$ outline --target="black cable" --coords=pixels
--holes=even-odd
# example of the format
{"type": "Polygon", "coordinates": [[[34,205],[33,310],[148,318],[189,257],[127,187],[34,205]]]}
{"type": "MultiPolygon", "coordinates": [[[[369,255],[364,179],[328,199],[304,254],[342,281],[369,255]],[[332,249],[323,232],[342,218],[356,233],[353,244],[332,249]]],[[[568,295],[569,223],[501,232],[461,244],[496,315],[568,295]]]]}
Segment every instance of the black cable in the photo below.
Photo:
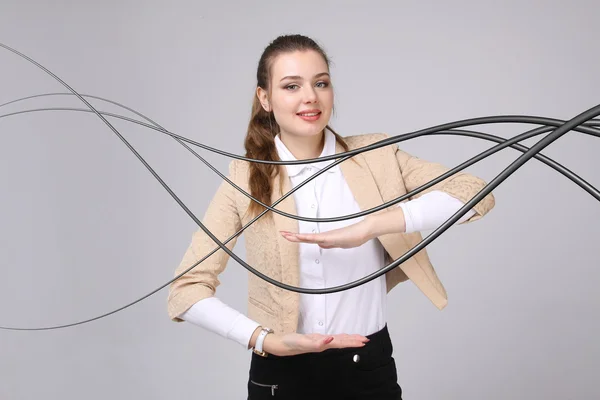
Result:
{"type": "MultiPolygon", "coordinates": [[[[152,295],[167,286],[210,256],[220,248],[217,247],[181,274],[144,296],[122,307],[94,318],[83,321],[73,324],[58,326],[53,328],[65,327],[85,323],[111,315],[137,303],[152,295]]],[[[558,163],[540,154],[537,154],[533,156],[543,162],[567,177],[577,184],[589,193],[593,195],[590,191],[597,190],[579,177],[558,163]]],[[[437,132],[437,134],[445,134],[471,136],[501,143],[506,142],[506,140],[502,138],[482,133],[476,132],[452,130],[437,132]]],[[[251,195],[244,191],[224,176],[210,164],[207,162],[192,149],[183,143],[185,147],[198,157],[214,171],[233,185],[244,194],[248,197],[256,201],[251,195]]],[[[105,115],[122,119],[143,125],[143,123],[120,115],[101,112],[105,115]]],[[[66,110],[88,112],[92,111],[80,109],[52,109],[30,110],[23,111],[18,113],[38,111],[61,110],[66,110]]],[[[527,151],[527,147],[516,144],[509,146],[517,149],[522,152],[527,151]]],[[[272,211],[287,215],[294,219],[299,217],[272,209],[272,211]]],[[[225,244],[242,231],[239,231],[223,243],[225,244]]],[[[5,329],[20,329],[31,330],[30,328],[2,328],[5,329]]],[[[11,115],[15,115],[15,113],[0,115],[0,118],[11,115]]],[[[131,109],[126,108],[145,118],[147,118],[131,109]]],[[[149,125],[149,128],[157,129],[149,125]]],[[[591,124],[591,122],[587,122],[584,124],[591,124]]],[[[595,132],[590,134],[598,135],[595,132]]]]}
{"type": "MultiPolygon", "coordinates": [[[[595,107],[583,113],[559,127],[528,150],[486,186],[450,218],[430,235],[407,253],[387,266],[370,275],[350,283],[332,288],[318,289],[309,289],[299,288],[284,284],[265,276],[251,267],[238,257],[220,242],[189,210],[139,154],[111,124],[89,103],[80,95],[58,77],[32,59],[13,49],[0,43],[1,46],[26,59],[46,72],[66,87],[94,112],[127,146],[188,214],[218,246],[247,269],[263,279],[281,288],[302,293],[321,294],[346,290],[368,282],[386,273],[411,257],[436,238],[459,219],[492,190],[514,172],[522,165],[545,147],[570,130],[600,114],[600,106],[595,107]]],[[[296,187],[274,203],[273,207],[321,173],[346,160],[356,154],[401,141],[396,137],[392,137],[370,145],[344,153],[313,159],[284,162],[257,160],[249,159],[213,149],[215,152],[248,161],[287,165],[308,163],[333,159],[344,156],[317,173],[296,187]]],[[[519,122],[524,117],[504,117],[500,116],[480,118],[446,124],[402,136],[402,140],[460,126],[467,123],[470,125],[499,122],[519,122]]],[[[54,329],[81,324],[81,322],[72,324],[53,327],[28,329],[24,328],[2,328],[20,330],[39,330],[54,329]]],[[[266,209],[252,220],[246,227],[270,210],[266,209]]],[[[198,262],[173,280],[177,279],[185,273],[192,269],[198,262]]],[[[205,149],[209,147],[194,142],[205,149]]],[[[183,137],[171,135],[185,141],[183,137]]],[[[93,321],[96,317],[85,322],[93,321]]]]}
{"type": "MultiPolygon", "coordinates": [[[[507,147],[511,147],[524,152],[529,148],[516,143],[547,132],[552,130],[552,126],[543,126],[526,132],[507,140],[500,137],[478,132],[453,129],[431,132],[426,136],[441,135],[450,135],[474,137],[499,143],[499,144],[475,156],[425,184],[402,196],[384,203],[376,207],[356,213],[336,217],[322,218],[303,217],[278,210],[253,197],[225,176],[187,145],[183,142],[192,140],[169,132],[153,121],[136,111],[113,101],[90,95],[81,95],[100,99],[121,106],[133,112],[154,124],[155,126],[149,125],[137,120],[114,113],[99,111],[100,114],[135,123],[171,136],[198,158],[214,172],[245,196],[271,211],[280,215],[293,219],[310,222],[337,222],[367,215],[396,204],[423,191],[468,167],[507,147]]],[[[567,177],[591,195],[600,201],[600,191],[567,168],[541,154],[537,154],[533,157],[538,159],[567,177]]],[[[53,107],[49,108],[23,110],[1,115],[0,118],[26,113],[46,111],[71,111],[92,113],[90,110],[66,107],[53,107]]],[[[600,131],[591,127],[600,125],[600,121],[591,120],[572,130],[578,130],[593,136],[600,137],[600,131]]],[[[394,136],[398,142],[405,141],[404,135],[394,136]]],[[[321,173],[317,173],[307,178],[307,183],[321,173]]],[[[1,104],[0,107],[17,101],[1,104]]],[[[326,171],[331,167],[325,167],[326,171]]]]}

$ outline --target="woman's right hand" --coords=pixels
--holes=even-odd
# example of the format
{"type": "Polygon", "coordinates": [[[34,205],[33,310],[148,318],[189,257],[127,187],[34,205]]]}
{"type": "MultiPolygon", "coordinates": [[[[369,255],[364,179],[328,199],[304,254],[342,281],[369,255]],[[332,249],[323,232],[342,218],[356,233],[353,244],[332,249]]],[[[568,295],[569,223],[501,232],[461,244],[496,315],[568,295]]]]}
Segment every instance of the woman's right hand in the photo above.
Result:
{"type": "Polygon", "coordinates": [[[288,356],[306,353],[312,353],[321,352],[328,349],[336,348],[363,347],[369,340],[367,337],[355,334],[338,334],[334,335],[290,333],[282,336],[272,334],[268,334],[265,338],[263,345],[264,350],[268,353],[278,356],[288,356]]]}

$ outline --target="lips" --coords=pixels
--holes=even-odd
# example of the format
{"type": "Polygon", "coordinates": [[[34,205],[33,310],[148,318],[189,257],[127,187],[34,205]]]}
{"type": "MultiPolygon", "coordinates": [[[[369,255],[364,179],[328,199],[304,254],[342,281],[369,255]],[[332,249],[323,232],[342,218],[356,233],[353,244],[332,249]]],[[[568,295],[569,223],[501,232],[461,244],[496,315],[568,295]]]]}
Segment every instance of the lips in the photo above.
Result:
{"type": "Polygon", "coordinates": [[[299,116],[308,117],[312,117],[320,114],[321,112],[320,110],[316,109],[312,109],[308,110],[304,110],[296,114],[299,116]]]}
{"type": "Polygon", "coordinates": [[[320,118],[321,112],[320,110],[305,110],[297,114],[301,119],[305,121],[312,122],[316,121],[320,118]]]}

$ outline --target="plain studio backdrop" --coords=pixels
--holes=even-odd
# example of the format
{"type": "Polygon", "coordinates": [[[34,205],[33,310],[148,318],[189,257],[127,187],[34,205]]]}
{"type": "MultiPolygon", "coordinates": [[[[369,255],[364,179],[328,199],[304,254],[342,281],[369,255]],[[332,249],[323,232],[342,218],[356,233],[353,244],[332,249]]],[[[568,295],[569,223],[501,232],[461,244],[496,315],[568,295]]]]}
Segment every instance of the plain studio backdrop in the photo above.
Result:
{"type": "MultiPolygon", "coordinates": [[[[45,66],[81,94],[104,97],[137,110],[168,129],[212,147],[241,155],[254,90],[257,61],[263,49],[279,34],[303,33],[320,42],[331,58],[337,110],[331,125],[344,136],[378,131],[396,135],[452,121],[492,115],[534,115],[566,120],[600,103],[598,1],[553,2],[430,1],[174,2],[168,4],[156,1],[55,2],[5,1],[0,2],[0,42],[16,49],[45,66]]],[[[408,400],[451,399],[600,399],[599,294],[600,203],[566,178],[533,159],[494,190],[497,205],[487,217],[475,223],[451,228],[427,248],[449,295],[449,305],[441,312],[409,281],[390,292],[389,322],[401,385],[408,400]]],[[[83,112],[45,111],[0,118],[0,326],[31,328],[68,324],[102,315],[140,298],[170,280],[197,227],[119,138],[95,115],[83,112]]],[[[145,300],[108,317],[65,329],[34,331],[0,330],[0,396],[1,400],[60,399],[245,399],[250,351],[191,324],[170,322],[166,309],[166,288],[145,300]]],[[[221,179],[170,137],[126,121],[109,119],[200,219],[221,179]]],[[[43,71],[6,49],[0,49],[0,104],[27,96],[68,91],[43,71]]],[[[571,131],[542,152],[600,188],[600,139],[571,131]]],[[[402,142],[399,147],[424,159],[454,166],[495,144],[487,141],[455,136],[435,136],[402,142]]],[[[226,303],[246,313],[247,270],[230,260],[217,293],[226,303]]],[[[522,153],[508,148],[467,169],[489,182],[522,153]]],[[[0,114],[47,107],[86,107],[72,95],[31,99],[0,108],[0,114]]],[[[494,124],[470,128],[510,138],[535,126],[523,124],[494,124]]],[[[231,159],[199,149],[200,154],[225,173],[231,159]]],[[[129,111],[90,98],[95,108],[140,119],[129,111]]],[[[243,235],[234,251],[245,258],[243,235]]]]}

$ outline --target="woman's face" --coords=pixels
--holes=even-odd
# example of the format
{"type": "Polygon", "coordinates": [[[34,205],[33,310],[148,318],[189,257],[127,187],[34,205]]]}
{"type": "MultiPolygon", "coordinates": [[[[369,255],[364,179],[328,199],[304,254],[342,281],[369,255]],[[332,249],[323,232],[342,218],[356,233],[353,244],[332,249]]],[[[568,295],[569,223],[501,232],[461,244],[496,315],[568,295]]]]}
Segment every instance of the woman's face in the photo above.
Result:
{"type": "Polygon", "coordinates": [[[318,52],[310,50],[281,54],[276,58],[271,67],[271,95],[269,100],[265,91],[259,89],[258,94],[264,108],[268,111],[272,110],[276,121],[280,125],[281,135],[291,135],[299,137],[303,137],[319,135],[330,121],[333,105],[333,90],[326,62],[318,52]]]}

